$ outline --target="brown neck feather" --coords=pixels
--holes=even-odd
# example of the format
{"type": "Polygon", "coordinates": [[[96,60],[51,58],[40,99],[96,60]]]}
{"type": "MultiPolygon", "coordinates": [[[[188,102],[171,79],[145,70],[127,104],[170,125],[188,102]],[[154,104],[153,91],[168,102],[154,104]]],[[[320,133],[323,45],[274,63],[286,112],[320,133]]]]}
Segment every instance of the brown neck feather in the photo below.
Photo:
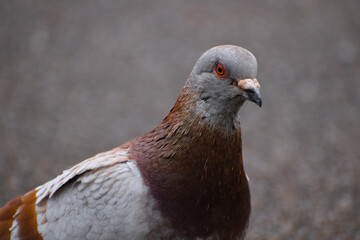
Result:
{"type": "Polygon", "coordinates": [[[250,212],[250,195],[242,160],[241,137],[240,125],[229,134],[225,134],[221,131],[210,126],[202,119],[195,114],[194,107],[194,100],[186,94],[185,88],[170,113],[157,128],[134,141],[130,148],[131,158],[136,159],[139,167],[156,200],[163,215],[168,219],[176,231],[189,237],[206,237],[216,233],[224,239],[241,236],[248,223],[250,212]]]}

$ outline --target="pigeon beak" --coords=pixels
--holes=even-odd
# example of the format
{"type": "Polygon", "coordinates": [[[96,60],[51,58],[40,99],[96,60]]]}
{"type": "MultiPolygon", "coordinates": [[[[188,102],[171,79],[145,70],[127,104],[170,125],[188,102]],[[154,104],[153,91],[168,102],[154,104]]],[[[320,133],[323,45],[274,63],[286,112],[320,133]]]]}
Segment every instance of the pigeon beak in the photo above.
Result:
{"type": "Polygon", "coordinates": [[[248,100],[252,101],[260,107],[262,106],[262,98],[260,94],[260,85],[257,79],[241,79],[243,80],[239,80],[237,86],[247,94],[248,100]]]}

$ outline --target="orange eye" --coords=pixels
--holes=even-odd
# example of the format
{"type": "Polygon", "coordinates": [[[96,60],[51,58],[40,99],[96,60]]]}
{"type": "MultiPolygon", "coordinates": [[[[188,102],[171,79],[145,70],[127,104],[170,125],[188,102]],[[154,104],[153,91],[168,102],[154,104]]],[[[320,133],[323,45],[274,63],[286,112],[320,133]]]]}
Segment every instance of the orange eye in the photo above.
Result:
{"type": "Polygon", "coordinates": [[[228,74],[227,75],[227,71],[225,67],[222,63],[218,63],[214,66],[214,70],[218,78],[226,78],[228,74]]]}

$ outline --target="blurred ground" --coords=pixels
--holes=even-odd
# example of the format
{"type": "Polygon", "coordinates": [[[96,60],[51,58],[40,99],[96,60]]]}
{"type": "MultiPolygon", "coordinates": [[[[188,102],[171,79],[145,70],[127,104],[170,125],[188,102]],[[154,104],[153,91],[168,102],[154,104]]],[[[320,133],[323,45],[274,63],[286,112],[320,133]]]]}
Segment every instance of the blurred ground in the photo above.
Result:
{"type": "Polygon", "coordinates": [[[246,104],[241,112],[246,170],[251,180],[253,212],[247,239],[285,240],[294,239],[360,239],[360,233],[360,47],[360,2],[356,0],[334,1],[307,0],[303,1],[163,1],[31,1],[0,1],[0,204],[54,177],[63,170],[98,152],[107,150],[150,130],[160,122],[170,109],[200,53],[215,45],[229,43],[244,46],[256,55],[259,65],[258,78],[262,86],[263,108],[259,109],[255,104],[246,104]]]}

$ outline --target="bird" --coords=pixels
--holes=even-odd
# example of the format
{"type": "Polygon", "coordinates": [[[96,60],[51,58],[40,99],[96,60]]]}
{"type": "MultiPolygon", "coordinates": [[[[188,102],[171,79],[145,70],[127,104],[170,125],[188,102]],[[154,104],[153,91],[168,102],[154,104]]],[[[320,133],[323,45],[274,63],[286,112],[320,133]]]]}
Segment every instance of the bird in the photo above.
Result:
{"type": "Polygon", "coordinates": [[[10,201],[0,209],[0,239],[177,239],[244,239],[248,227],[251,210],[249,182],[243,166],[240,118],[240,108],[247,100],[261,107],[260,85],[257,79],[257,60],[249,50],[235,45],[220,45],[211,48],[203,53],[196,62],[172,109],[159,125],[151,131],[110,150],[96,155],[79,163],[51,180],[10,201]]]}

